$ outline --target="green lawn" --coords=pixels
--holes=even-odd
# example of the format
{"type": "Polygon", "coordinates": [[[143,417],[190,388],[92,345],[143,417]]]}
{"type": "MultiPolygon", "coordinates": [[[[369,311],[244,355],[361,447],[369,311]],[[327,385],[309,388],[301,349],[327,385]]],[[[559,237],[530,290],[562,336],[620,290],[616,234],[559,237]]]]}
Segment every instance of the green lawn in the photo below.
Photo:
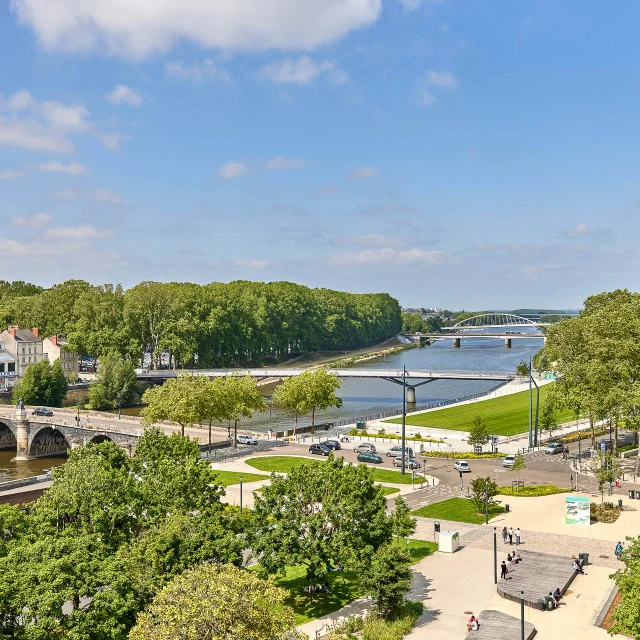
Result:
{"type": "MultiPolygon", "coordinates": [[[[505,435],[526,432],[528,428],[529,392],[525,391],[502,397],[451,407],[414,415],[410,414],[405,417],[407,425],[464,431],[468,431],[472,425],[475,415],[480,415],[491,433],[505,435]]],[[[556,420],[560,423],[568,422],[575,418],[571,410],[561,410],[556,413],[556,420]]],[[[540,387],[540,407],[542,404],[553,383],[540,387]]],[[[401,417],[385,421],[391,423],[402,423],[401,417]]],[[[535,415],[536,394],[534,389],[533,399],[534,405],[533,410],[535,415]]]]}
{"type": "Polygon", "coordinates": [[[216,483],[225,486],[239,484],[241,477],[244,483],[245,483],[269,479],[268,475],[257,474],[215,470],[216,476],[216,483]]]}
{"type": "MultiPolygon", "coordinates": [[[[327,572],[326,578],[330,591],[326,594],[317,594],[313,600],[303,591],[308,585],[306,581],[306,567],[302,565],[288,567],[284,576],[273,576],[273,582],[290,593],[285,601],[294,611],[296,626],[340,609],[362,595],[362,591],[354,573],[349,571],[337,572],[327,572]]],[[[407,549],[414,563],[429,555],[437,550],[437,544],[428,541],[409,539],[407,548],[407,541],[403,539],[398,539],[397,543],[407,549]]],[[[256,565],[250,569],[260,572],[260,567],[256,565]]]]}
{"type": "Polygon", "coordinates": [[[400,489],[395,487],[388,487],[380,485],[379,485],[381,488],[384,496],[393,495],[391,494],[397,493],[401,490],[400,489]]]}
{"type": "MultiPolygon", "coordinates": [[[[485,522],[485,518],[484,514],[478,514],[475,506],[472,500],[463,498],[450,498],[450,499],[427,506],[423,507],[412,512],[413,515],[417,516],[477,524],[481,524],[485,522]]],[[[501,505],[492,505],[489,509],[489,518],[494,517],[506,511],[501,505]]]]}
{"type": "MultiPolygon", "coordinates": [[[[324,460],[320,458],[317,460],[294,456],[264,456],[250,459],[246,461],[247,464],[261,471],[286,473],[290,472],[293,467],[303,464],[311,464],[314,462],[323,462],[324,460]]],[[[374,481],[395,484],[411,484],[411,473],[406,473],[403,477],[400,472],[372,467],[371,469],[374,481]]],[[[423,483],[423,477],[416,474],[415,481],[416,485],[423,483]]]]}

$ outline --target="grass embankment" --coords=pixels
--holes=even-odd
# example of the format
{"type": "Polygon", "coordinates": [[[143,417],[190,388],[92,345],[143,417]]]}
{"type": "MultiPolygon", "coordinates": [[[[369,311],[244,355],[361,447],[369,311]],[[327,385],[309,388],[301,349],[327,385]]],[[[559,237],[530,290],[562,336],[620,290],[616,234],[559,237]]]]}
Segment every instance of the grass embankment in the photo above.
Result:
{"type": "MultiPolygon", "coordinates": [[[[284,576],[275,576],[271,579],[276,585],[286,590],[288,594],[285,602],[294,610],[296,624],[299,625],[340,609],[362,595],[362,591],[355,573],[347,571],[337,572],[327,572],[326,581],[329,586],[329,592],[325,594],[317,594],[312,600],[304,590],[308,585],[306,578],[306,566],[302,565],[287,568],[284,576]]],[[[427,556],[437,550],[437,546],[434,542],[410,539],[408,549],[414,563],[427,556]]],[[[405,546],[407,541],[399,539],[398,544],[405,546]]],[[[251,568],[260,572],[260,567],[256,566],[251,568]]]]}
{"type": "MultiPolygon", "coordinates": [[[[485,515],[478,513],[475,505],[472,500],[463,498],[450,498],[450,499],[420,508],[411,513],[416,516],[476,524],[481,524],[485,522],[485,515]]],[[[489,517],[490,519],[506,511],[501,505],[491,505],[489,508],[489,517]]]]}
{"type": "Polygon", "coordinates": [[[502,486],[498,487],[499,494],[504,496],[515,497],[538,497],[571,492],[571,489],[566,489],[551,485],[545,485],[541,486],[523,486],[516,488],[509,486],[502,486]]]}
{"type": "MultiPolygon", "coordinates": [[[[262,456],[246,460],[247,464],[261,471],[284,473],[289,473],[293,467],[303,464],[312,464],[316,462],[323,462],[322,458],[317,460],[294,456],[262,456]]],[[[412,480],[411,473],[407,473],[403,476],[400,472],[372,467],[371,470],[374,481],[393,484],[411,484],[412,480]]],[[[425,481],[421,476],[416,475],[415,481],[416,485],[425,481]]]]}
{"type": "MultiPolygon", "coordinates": [[[[500,397],[417,414],[410,414],[405,417],[408,425],[463,431],[469,431],[473,423],[474,416],[479,415],[490,432],[499,435],[510,435],[526,432],[528,428],[529,396],[528,390],[500,397]]],[[[559,410],[556,414],[556,420],[560,424],[573,420],[574,416],[571,410],[559,410]]],[[[542,406],[552,383],[540,387],[540,406],[542,406]]],[[[394,424],[403,422],[400,417],[386,421],[394,424]]]]}
{"type": "Polygon", "coordinates": [[[244,484],[261,480],[268,480],[270,476],[260,474],[246,473],[227,471],[221,471],[215,470],[216,478],[216,483],[223,486],[229,486],[239,484],[241,477],[244,484]]]}

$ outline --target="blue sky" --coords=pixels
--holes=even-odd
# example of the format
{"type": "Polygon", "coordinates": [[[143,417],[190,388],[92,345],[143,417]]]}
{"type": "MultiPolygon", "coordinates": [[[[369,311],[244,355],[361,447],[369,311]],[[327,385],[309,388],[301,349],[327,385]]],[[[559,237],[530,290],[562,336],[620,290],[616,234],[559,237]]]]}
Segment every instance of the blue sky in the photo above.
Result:
{"type": "Polygon", "coordinates": [[[637,34],[640,6],[637,2],[514,2],[510,0],[208,0],[13,0],[0,6],[0,208],[4,232],[0,238],[0,277],[48,284],[76,277],[128,286],[142,280],[228,281],[233,279],[278,280],[356,291],[390,291],[403,305],[460,308],[538,306],[577,307],[588,294],[618,287],[640,288],[639,230],[640,82],[637,34]]]}

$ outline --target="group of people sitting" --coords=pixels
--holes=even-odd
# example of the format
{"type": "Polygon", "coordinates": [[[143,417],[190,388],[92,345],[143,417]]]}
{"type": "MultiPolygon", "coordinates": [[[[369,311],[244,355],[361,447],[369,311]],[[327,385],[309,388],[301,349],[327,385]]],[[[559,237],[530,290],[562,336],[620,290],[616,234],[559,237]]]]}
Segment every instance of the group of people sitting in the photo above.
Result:
{"type": "Polygon", "coordinates": [[[572,563],[572,568],[580,574],[584,574],[584,571],[582,567],[583,566],[583,562],[581,559],[577,558],[573,558],[572,563]]]}
{"type": "Polygon", "coordinates": [[[557,587],[553,592],[549,592],[549,595],[545,599],[546,602],[551,601],[553,604],[553,608],[557,608],[562,597],[561,590],[557,587]]]}
{"type": "Polygon", "coordinates": [[[501,580],[506,580],[509,570],[508,565],[513,565],[517,564],[522,561],[522,557],[516,552],[512,553],[514,554],[508,553],[506,561],[502,561],[501,566],[501,580]]]}
{"type": "Polygon", "coordinates": [[[507,563],[516,564],[517,564],[522,561],[522,557],[516,552],[512,553],[514,554],[508,553],[507,558],[507,563]]]}
{"type": "Polygon", "coordinates": [[[326,582],[318,585],[312,585],[314,584],[308,586],[303,589],[304,592],[309,594],[318,593],[324,594],[329,592],[329,586],[326,582]]]}
{"type": "Polygon", "coordinates": [[[467,624],[467,630],[470,631],[475,631],[479,630],[480,626],[479,620],[472,614],[467,624]]]}

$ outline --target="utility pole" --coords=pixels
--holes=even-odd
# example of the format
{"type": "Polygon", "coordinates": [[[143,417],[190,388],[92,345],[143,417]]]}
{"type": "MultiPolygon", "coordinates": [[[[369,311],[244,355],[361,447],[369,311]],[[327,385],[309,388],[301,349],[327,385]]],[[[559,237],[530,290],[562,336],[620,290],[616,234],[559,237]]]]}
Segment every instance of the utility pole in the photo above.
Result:
{"type": "Polygon", "coordinates": [[[405,467],[406,451],[405,444],[406,410],[406,364],[403,367],[403,391],[402,414],[402,418],[401,441],[402,450],[401,454],[402,456],[401,473],[403,476],[405,473],[405,467]]]}
{"type": "Polygon", "coordinates": [[[530,356],[529,371],[529,431],[529,448],[532,448],[533,444],[532,429],[532,381],[531,360],[530,356]]]}
{"type": "Polygon", "coordinates": [[[488,476],[485,480],[485,524],[488,524],[489,519],[488,506],[488,486],[489,480],[488,476]]]}
{"type": "Polygon", "coordinates": [[[524,591],[521,591],[521,599],[520,597],[521,605],[521,640],[525,640],[525,617],[524,608],[525,604],[524,595],[524,591]]]}
{"type": "Polygon", "coordinates": [[[494,559],[494,584],[497,584],[498,580],[497,575],[497,529],[498,528],[494,527],[493,539],[494,559]]]}

